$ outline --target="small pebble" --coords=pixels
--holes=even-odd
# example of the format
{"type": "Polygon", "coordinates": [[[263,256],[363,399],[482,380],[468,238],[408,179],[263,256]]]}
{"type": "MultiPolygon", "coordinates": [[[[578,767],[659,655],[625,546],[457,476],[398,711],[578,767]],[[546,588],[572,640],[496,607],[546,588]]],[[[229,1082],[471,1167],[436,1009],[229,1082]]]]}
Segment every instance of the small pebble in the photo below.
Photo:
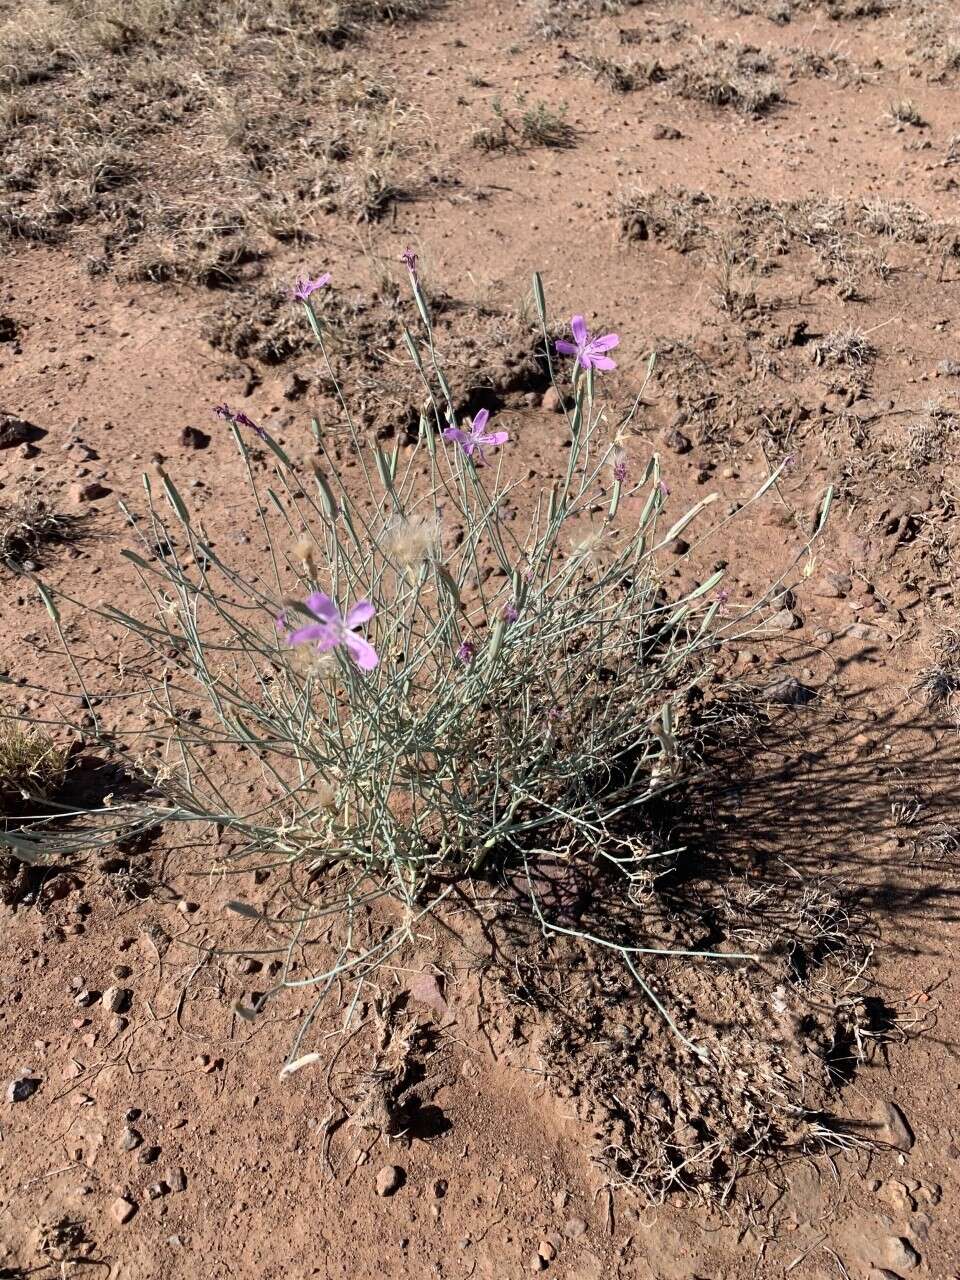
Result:
{"type": "Polygon", "coordinates": [[[377,1195],[381,1197],[391,1196],[399,1190],[405,1181],[405,1173],[401,1167],[394,1165],[382,1167],[376,1177],[375,1185],[377,1195]]]}
{"type": "Polygon", "coordinates": [[[27,1072],[9,1082],[6,1093],[7,1102],[12,1104],[26,1101],[34,1095],[40,1087],[41,1079],[27,1072]]]}
{"type": "Polygon", "coordinates": [[[185,1191],[187,1186],[187,1178],[184,1169],[178,1166],[167,1169],[164,1176],[164,1181],[168,1187],[171,1193],[179,1193],[185,1191]]]}
{"type": "Polygon", "coordinates": [[[110,1014],[121,1014],[129,1007],[132,997],[132,992],[126,988],[111,986],[104,991],[101,1000],[103,1006],[110,1014]]]}
{"type": "Polygon", "coordinates": [[[137,1211],[137,1207],[136,1203],[125,1197],[118,1197],[112,1204],[110,1208],[110,1212],[112,1216],[118,1223],[122,1225],[128,1222],[134,1216],[137,1211]]]}

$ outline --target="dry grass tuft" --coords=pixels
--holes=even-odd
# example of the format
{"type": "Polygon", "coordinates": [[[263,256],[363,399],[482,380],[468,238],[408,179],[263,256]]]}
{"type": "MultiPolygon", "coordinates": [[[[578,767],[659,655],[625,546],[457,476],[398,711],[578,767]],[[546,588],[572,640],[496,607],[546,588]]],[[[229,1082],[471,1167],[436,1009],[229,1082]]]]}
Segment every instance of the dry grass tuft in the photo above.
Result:
{"type": "Polygon", "coordinates": [[[67,770],[68,750],[55,743],[46,731],[6,712],[0,712],[0,801],[5,815],[11,816],[34,804],[47,802],[55,798],[63,785],[67,770]]]}
{"type": "Polygon", "coordinates": [[[843,366],[849,368],[860,368],[872,362],[876,357],[876,350],[862,330],[856,328],[837,329],[825,335],[816,345],[813,350],[815,362],[824,365],[843,366]]]}
{"type": "Polygon", "coordinates": [[[693,55],[693,64],[679,67],[671,78],[675,90],[681,97],[703,101],[715,106],[730,106],[748,115],[761,115],[783,100],[782,86],[774,74],[775,65],[770,55],[753,46],[701,40],[693,55]]]}
{"type": "Polygon", "coordinates": [[[482,151],[501,151],[531,146],[539,146],[556,149],[564,149],[576,145],[577,132],[566,120],[566,104],[555,110],[540,100],[528,106],[526,94],[517,93],[515,110],[509,111],[498,97],[491,104],[493,119],[489,124],[476,127],[470,136],[471,145],[482,151]]]}
{"type": "Polygon", "coordinates": [[[90,535],[88,518],[51,511],[43,501],[35,496],[0,504],[0,561],[13,568],[19,568],[32,559],[38,561],[45,547],[67,543],[75,543],[90,535]]]}

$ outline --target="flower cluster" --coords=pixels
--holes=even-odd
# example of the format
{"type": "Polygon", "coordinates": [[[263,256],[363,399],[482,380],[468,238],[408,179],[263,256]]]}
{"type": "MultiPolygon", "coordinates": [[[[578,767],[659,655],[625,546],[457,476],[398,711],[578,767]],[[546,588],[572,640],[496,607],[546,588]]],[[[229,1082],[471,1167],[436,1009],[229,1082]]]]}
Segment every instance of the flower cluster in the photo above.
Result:
{"type": "MultiPolygon", "coordinates": [[[[321,654],[343,647],[359,670],[372,671],[378,664],[378,655],[368,640],[357,634],[357,629],[375,617],[375,607],[366,600],[357,601],[343,616],[329,596],[316,591],[307,597],[304,607],[313,620],[291,629],[285,614],[278,619],[278,628],[291,645],[311,645],[321,654]]],[[[575,315],[570,323],[574,342],[559,340],[555,345],[558,353],[575,356],[575,368],[611,370],[617,366],[605,353],[619,345],[619,336],[613,333],[591,338],[582,315],[575,315]]],[[[490,410],[482,409],[461,426],[450,425],[442,432],[444,439],[458,445],[467,458],[482,465],[486,460],[484,450],[507,444],[510,436],[506,430],[488,431],[490,410]]],[[[418,546],[418,560],[427,553],[437,531],[421,522],[396,532],[394,553],[398,559],[404,558],[399,553],[412,535],[418,546]]],[[[328,271],[315,279],[299,278],[291,291],[293,297],[305,302],[317,290],[329,284],[331,276],[328,271]]],[[[226,404],[215,407],[218,416],[262,434],[262,430],[243,413],[235,413],[226,404]]],[[[476,647],[472,640],[463,639],[456,650],[456,657],[465,666],[475,659],[476,647]]],[[[407,248],[400,257],[415,282],[417,273],[417,255],[407,248]]],[[[626,459],[618,449],[614,463],[614,477],[619,483],[626,479],[626,459]]],[[[516,622],[520,614],[515,603],[507,602],[500,616],[507,625],[516,622]]]]}

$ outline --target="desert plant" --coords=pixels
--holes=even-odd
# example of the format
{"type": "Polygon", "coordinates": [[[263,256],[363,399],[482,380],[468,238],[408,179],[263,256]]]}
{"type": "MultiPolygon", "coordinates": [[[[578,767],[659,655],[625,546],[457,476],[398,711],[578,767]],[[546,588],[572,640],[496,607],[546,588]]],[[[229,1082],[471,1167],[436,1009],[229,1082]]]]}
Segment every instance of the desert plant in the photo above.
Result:
{"type": "MultiPolygon", "coordinates": [[[[644,806],[680,774],[676,727],[689,690],[726,636],[761,625],[768,596],[734,616],[720,587],[724,569],[671,596],[660,567],[665,550],[692,533],[715,494],[672,520],[656,454],[642,464],[625,445],[632,412],[611,424],[598,392],[618,336],[591,337],[581,316],[573,317],[573,341],[550,341],[542,284],[533,281],[545,363],[568,409],[566,448],[558,451],[555,478],[531,497],[525,469],[510,479],[516,442],[481,409],[463,421],[439,362],[431,317],[412,253],[405,255],[420,328],[402,335],[426,398],[415,447],[404,453],[367,443],[342,400],[361,483],[348,486],[316,422],[313,475],[246,414],[220,405],[242,459],[270,559],[267,577],[240,573],[222,558],[163,469],[145,478],[147,517],[127,513],[143,544],[125,553],[152,605],[145,614],[104,604],[95,616],[140,656],[122,659],[127,694],[137,686],[159,732],[160,751],[144,752],[92,712],[87,730],[152,778],[156,801],[108,805],[74,827],[18,832],[14,848],[22,855],[113,840],[120,830],[162,822],[199,824],[225,838],[233,850],[214,859],[220,871],[286,868],[291,899],[275,919],[294,928],[318,914],[336,915],[346,929],[344,950],[329,973],[363,976],[392,954],[457,881],[508,865],[530,870],[545,855],[607,868],[629,897],[663,851],[652,849],[642,818],[644,806]],[[366,904],[387,897],[403,906],[403,920],[358,948],[351,939],[366,904]],[[569,362],[573,381],[557,386],[555,356],[569,362]],[[524,524],[509,517],[515,503],[523,504],[524,524]],[[274,480],[259,479],[269,461],[274,480]]],[[[331,280],[326,274],[295,289],[332,380],[325,327],[313,299],[331,280]]],[[[592,939],[618,951],[643,986],[636,962],[662,950],[622,938],[592,939]]],[[[84,603],[39,587],[60,634],[62,613],[84,603]]],[[[531,904],[545,930],[568,931],[545,917],[531,887],[531,904]]],[[[261,919],[261,910],[238,900],[235,910],[261,919]]]]}

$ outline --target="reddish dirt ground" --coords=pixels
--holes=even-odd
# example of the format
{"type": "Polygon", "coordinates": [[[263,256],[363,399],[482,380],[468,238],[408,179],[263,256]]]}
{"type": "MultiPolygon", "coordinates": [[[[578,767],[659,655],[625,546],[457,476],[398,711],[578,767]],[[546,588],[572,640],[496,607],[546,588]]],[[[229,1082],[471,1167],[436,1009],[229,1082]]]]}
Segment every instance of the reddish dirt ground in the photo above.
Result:
{"type": "MultiPolygon", "coordinates": [[[[661,354],[628,443],[640,461],[659,449],[678,513],[708,490],[740,503],[790,454],[776,501],[751,510],[713,539],[735,601],[762,589],[803,542],[792,513],[812,513],[827,483],[838,486],[830,524],[793,584],[788,630],[748,638],[719,664],[718,688],[762,690],[787,674],[817,693],[809,706],[774,705],[748,774],[713,777],[695,813],[714,851],[749,876],[769,867],[841,890],[871,955],[850,996],[873,1010],[834,1109],[846,1138],[819,1156],[794,1154],[745,1170],[728,1198],[673,1190],[659,1206],[610,1185],[594,1157],[593,1128],[545,1054],[546,1018],[489,969],[475,921],[433,921],[360,998],[358,1016],[342,1034],[352,990],[333,995],[310,1033],[318,1061],[283,1079],[279,1073],[310,1000],[290,990],[252,1027],[232,1011],[262,979],[237,952],[250,944],[223,908],[236,886],[210,873],[212,848],[161,841],[133,857],[122,881],[94,859],[0,912],[0,1276],[103,1274],[116,1280],[416,1276],[699,1280],[960,1277],[957,957],[958,723],[949,692],[935,704],[917,687],[958,618],[955,594],[960,261],[953,141],[960,132],[956,74],[937,79],[908,58],[907,9],[832,21],[821,7],[800,5],[787,25],[725,5],[645,6],[578,22],[558,42],[535,33],[531,7],[454,1],[420,23],[376,28],[355,56],[389,71],[423,121],[434,170],[456,179],[366,225],[321,213],[316,244],[274,247],[263,271],[271,284],[330,268],[340,302],[378,298],[366,331],[345,322],[338,354],[350,361],[352,341],[368,343],[390,388],[380,400],[358,356],[346,387],[369,400],[369,426],[390,434],[419,394],[397,346],[388,282],[403,282],[402,248],[418,251],[427,291],[454,299],[439,330],[476,397],[490,396],[536,472],[548,476],[564,420],[541,402],[542,386],[504,376],[510,345],[526,332],[531,271],[541,270],[556,318],[578,311],[622,336],[612,399],[628,405],[654,348],[661,354]],[[668,24],[682,22],[710,41],[843,55],[841,70],[783,76],[783,100],[759,116],[677,95],[672,79],[619,95],[570,60],[598,50],[696,66],[706,55],[684,34],[674,55],[668,24]],[[391,1137],[363,1112],[372,1043],[394,1037],[417,1068],[418,1119],[405,1136],[391,1137]],[[518,91],[567,112],[575,145],[479,151],[470,132],[518,91]],[[823,245],[791,202],[833,200],[836,234],[857,278],[852,294],[823,270],[823,245]],[[862,219],[874,200],[910,203],[936,228],[921,235],[862,219]],[[833,361],[827,335],[855,331],[874,349],[863,360],[833,361]],[[625,236],[615,209],[619,192],[642,189],[642,217],[625,236]],[[28,1070],[41,1086],[25,1101],[7,1101],[7,1083],[28,1070]],[[924,125],[895,124],[889,104],[909,97],[924,125]],[[129,990],[119,1014],[82,994],[129,990]],[[664,221],[651,194],[666,192],[682,207],[664,221]],[[396,1165],[398,1188],[380,1195],[376,1179],[396,1165]],[[677,218],[700,221],[680,251],[677,218]],[[80,1226],[59,1243],[49,1227],[66,1219],[80,1226]]],[[[0,309],[17,333],[0,347],[0,408],[39,427],[35,445],[0,450],[0,499],[33,491],[61,511],[95,510],[93,539],[46,555],[42,575],[81,601],[124,599],[122,500],[142,506],[142,472],[157,452],[221,544],[252,565],[259,553],[238,458],[209,409],[225,397],[305,454],[309,415],[336,429],[336,408],[309,349],[273,366],[210,344],[210,327],[259,304],[251,281],[226,292],[88,274],[93,231],[82,228],[62,246],[8,243],[0,269],[0,309]],[[182,442],[188,424],[213,436],[202,451],[182,442]],[[77,490],[97,480],[107,493],[85,502],[77,490]],[[290,398],[291,371],[302,373],[307,391],[290,398]]],[[[3,570],[3,668],[13,682],[56,688],[67,678],[46,613],[28,579],[3,570]]],[[[710,1023],[723,1021],[704,974],[675,986],[710,1023]]],[[[9,700],[20,715],[44,717],[58,701],[34,688],[9,700]]],[[[70,632],[81,647],[102,640],[77,611],[70,632]]]]}

